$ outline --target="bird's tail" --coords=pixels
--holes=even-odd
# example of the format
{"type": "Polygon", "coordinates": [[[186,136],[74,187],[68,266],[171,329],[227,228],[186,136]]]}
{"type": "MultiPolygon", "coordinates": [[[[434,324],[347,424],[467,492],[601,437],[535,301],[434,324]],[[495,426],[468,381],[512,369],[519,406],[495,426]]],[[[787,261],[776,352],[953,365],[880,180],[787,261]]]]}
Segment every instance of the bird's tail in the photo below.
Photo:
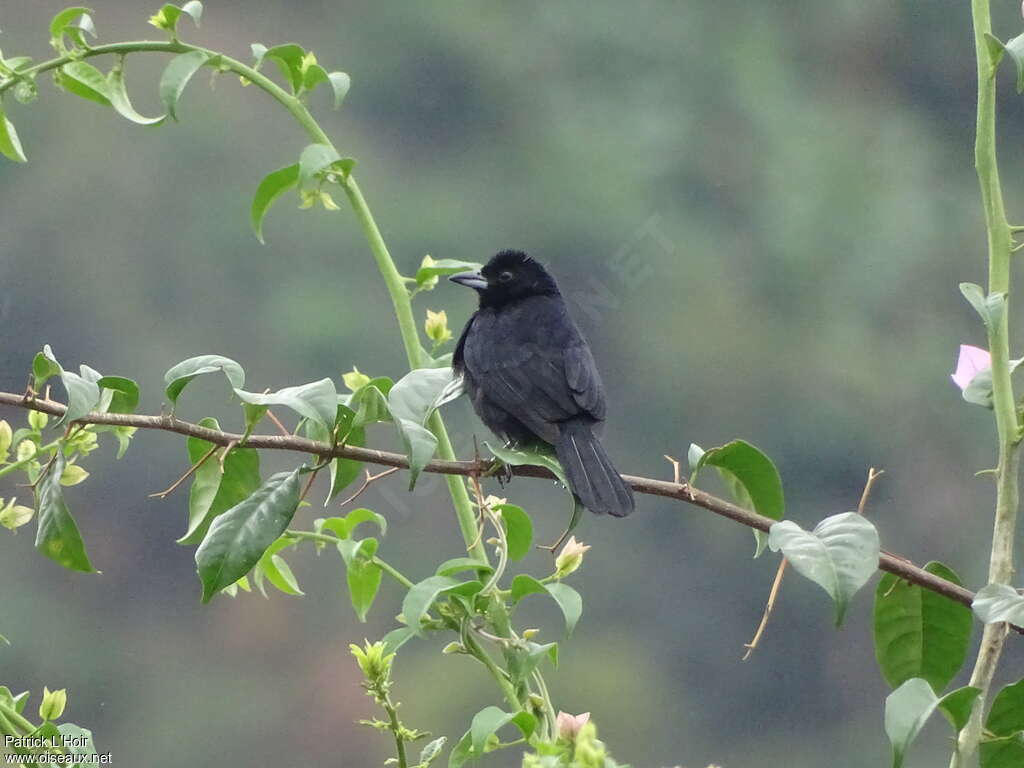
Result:
{"type": "Polygon", "coordinates": [[[585,507],[597,514],[607,513],[619,517],[628,515],[634,508],[634,500],[632,491],[613,466],[602,445],[592,430],[592,421],[581,419],[571,419],[560,424],[560,434],[555,446],[557,456],[564,470],[571,489],[585,507]]]}

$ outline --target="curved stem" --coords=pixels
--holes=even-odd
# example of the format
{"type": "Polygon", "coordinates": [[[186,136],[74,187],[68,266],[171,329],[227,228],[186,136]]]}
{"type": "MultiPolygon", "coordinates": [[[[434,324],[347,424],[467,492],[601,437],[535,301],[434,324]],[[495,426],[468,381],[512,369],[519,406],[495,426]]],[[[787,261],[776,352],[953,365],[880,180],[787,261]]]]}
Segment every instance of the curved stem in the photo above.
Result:
{"type": "MultiPolygon", "coordinates": [[[[51,59],[19,72],[17,76],[0,82],[0,95],[23,77],[34,77],[41,73],[55,69],[73,60],[111,54],[120,55],[137,52],[184,53],[198,50],[218,59],[220,66],[244,77],[283,105],[302,127],[313,141],[333,147],[332,142],[301,101],[254,68],[226,55],[203,47],[190,45],[175,41],[135,41],[100,45],[51,59]]],[[[369,245],[391,298],[409,365],[413,369],[421,366],[422,352],[413,314],[410,296],[404,280],[398,271],[378,227],[355,179],[351,175],[341,182],[369,245]]],[[[486,550],[476,539],[475,521],[467,490],[458,478],[448,477],[447,483],[462,536],[471,555],[483,562],[488,562],[486,550]]],[[[436,411],[427,423],[438,440],[437,453],[442,459],[451,460],[455,455],[442,419],[436,411]]]]}
{"type": "Polygon", "coordinates": [[[469,631],[463,631],[462,636],[462,641],[467,650],[484,665],[501,688],[506,699],[515,711],[519,711],[523,706],[519,699],[513,686],[506,675],[497,665],[490,656],[469,631]]]}

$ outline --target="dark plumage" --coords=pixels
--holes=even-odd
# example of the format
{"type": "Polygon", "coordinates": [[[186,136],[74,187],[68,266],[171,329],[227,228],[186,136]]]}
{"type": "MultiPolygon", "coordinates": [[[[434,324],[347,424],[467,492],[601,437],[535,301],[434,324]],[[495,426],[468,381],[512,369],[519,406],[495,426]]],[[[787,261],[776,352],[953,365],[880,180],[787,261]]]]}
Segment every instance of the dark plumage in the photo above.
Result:
{"type": "Polygon", "coordinates": [[[543,266],[520,251],[501,251],[479,273],[469,272],[453,275],[450,280],[475,289],[479,296],[479,308],[464,328],[453,356],[453,368],[464,377],[464,386],[479,417],[489,429],[507,441],[527,445],[543,442],[553,446],[573,492],[585,507],[598,514],[627,515],[635,508],[632,492],[615,469],[598,439],[606,413],[604,390],[589,347],[570,316],[555,281],[543,266]]]}

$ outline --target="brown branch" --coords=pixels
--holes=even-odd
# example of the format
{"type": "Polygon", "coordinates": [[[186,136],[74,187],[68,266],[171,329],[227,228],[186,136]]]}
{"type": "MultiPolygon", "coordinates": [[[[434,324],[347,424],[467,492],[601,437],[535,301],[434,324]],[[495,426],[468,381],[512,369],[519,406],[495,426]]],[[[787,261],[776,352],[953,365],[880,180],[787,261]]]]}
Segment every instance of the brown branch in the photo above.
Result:
{"type": "MultiPolygon", "coordinates": [[[[340,445],[335,446],[297,436],[253,435],[243,440],[243,435],[219,431],[177,419],[171,415],[156,416],[128,414],[90,413],[77,423],[131,427],[166,431],[199,438],[225,447],[234,442],[256,449],[293,451],[315,455],[322,458],[341,457],[390,467],[408,468],[408,458],[401,454],[356,446],[340,445]]],[[[751,528],[767,532],[775,521],[684,483],[679,483],[623,474],[623,479],[638,493],[669,498],[697,506],[751,528]]],[[[928,572],[910,562],[884,551],[879,558],[879,569],[892,573],[905,580],[969,606],[975,597],[972,592],[928,572]]],[[[22,394],[0,392],[0,404],[62,416],[66,409],[63,404],[22,394]]],[[[467,476],[484,473],[491,466],[489,461],[461,461],[433,460],[424,467],[426,472],[467,476]]],[[[514,476],[556,479],[550,471],[542,467],[525,465],[512,468],[514,476]]]]}

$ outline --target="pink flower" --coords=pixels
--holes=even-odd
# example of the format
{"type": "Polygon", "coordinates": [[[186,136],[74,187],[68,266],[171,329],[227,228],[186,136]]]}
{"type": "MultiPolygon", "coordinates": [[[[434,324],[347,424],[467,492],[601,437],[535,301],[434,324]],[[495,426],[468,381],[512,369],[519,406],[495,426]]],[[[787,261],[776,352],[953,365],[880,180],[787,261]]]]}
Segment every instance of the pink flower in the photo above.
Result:
{"type": "Polygon", "coordinates": [[[951,376],[952,380],[963,391],[978,373],[991,367],[991,358],[989,352],[980,348],[968,345],[960,345],[956,371],[951,376]]]}
{"type": "Polygon", "coordinates": [[[583,726],[590,720],[590,713],[586,712],[575,716],[560,710],[556,719],[556,724],[558,736],[565,739],[574,740],[583,726]]]}

